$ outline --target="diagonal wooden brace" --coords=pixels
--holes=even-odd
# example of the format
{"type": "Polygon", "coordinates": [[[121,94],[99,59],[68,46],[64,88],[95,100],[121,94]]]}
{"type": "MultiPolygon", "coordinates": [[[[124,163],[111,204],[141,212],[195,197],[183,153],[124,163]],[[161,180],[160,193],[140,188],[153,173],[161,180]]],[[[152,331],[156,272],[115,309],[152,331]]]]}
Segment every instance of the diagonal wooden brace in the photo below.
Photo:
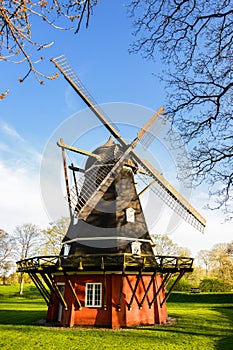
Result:
{"type": "Polygon", "coordinates": [[[78,309],[81,310],[82,308],[82,306],[78,297],[72,284],[67,274],[64,271],[64,275],[67,281],[71,291],[78,305],[78,309]]]}
{"type": "Polygon", "coordinates": [[[67,310],[68,310],[67,304],[57,285],[54,280],[51,274],[49,277],[49,274],[45,274],[42,276],[44,280],[48,286],[55,294],[60,303],[62,304],[66,311],[67,310]]]}
{"type": "Polygon", "coordinates": [[[158,289],[154,295],[153,299],[152,299],[150,303],[149,301],[149,308],[153,307],[152,306],[152,305],[156,299],[160,292],[164,286],[166,282],[169,277],[170,274],[168,273],[163,280],[161,284],[158,289]]]}
{"type": "Polygon", "coordinates": [[[150,281],[147,287],[143,297],[139,305],[139,309],[142,309],[142,307],[149,291],[152,284],[154,280],[154,278],[156,274],[156,273],[155,271],[151,277],[150,281]]]}
{"type": "Polygon", "coordinates": [[[123,269],[121,277],[120,292],[119,299],[117,307],[117,311],[121,311],[121,307],[123,292],[123,286],[124,278],[125,274],[123,269]]]}
{"type": "Polygon", "coordinates": [[[51,304],[50,303],[50,294],[48,290],[47,290],[42,282],[36,274],[33,274],[29,272],[30,273],[28,273],[30,277],[34,283],[40,293],[44,299],[47,305],[51,304]]]}
{"type": "Polygon", "coordinates": [[[104,310],[107,310],[107,283],[105,270],[104,272],[104,310]]]}
{"type": "Polygon", "coordinates": [[[185,273],[186,272],[182,270],[172,285],[170,289],[163,300],[160,305],[161,308],[163,305],[169,297],[176,284],[178,283],[185,273]]]}
{"type": "MultiPolygon", "coordinates": [[[[131,299],[128,305],[128,310],[131,310],[132,308],[133,298],[134,300],[137,289],[138,286],[141,278],[141,270],[137,276],[137,278],[133,291],[133,295],[132,293],[131,299]]],[[[138,302],[137,300],[137,302],[139,305],[140,307],[140,304],[138,302]]]]}

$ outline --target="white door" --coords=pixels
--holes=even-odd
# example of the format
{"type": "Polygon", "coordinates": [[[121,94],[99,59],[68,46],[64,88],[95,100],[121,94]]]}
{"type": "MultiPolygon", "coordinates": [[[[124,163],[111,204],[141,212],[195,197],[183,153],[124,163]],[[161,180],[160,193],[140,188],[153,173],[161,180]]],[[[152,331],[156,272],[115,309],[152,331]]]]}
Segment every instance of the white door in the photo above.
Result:
{"type": "MultiPolygon", "coordinates": [[[[58,313],[58,319],[57,319],[59,323],[61,321],[62,315],[63,306],[60,302],[59,304],[58,313]]],[[[58,285],[59,290],[62,295],[63,296],[64,296],[65,286],[63,283],[62,285],[58,285]]]]}

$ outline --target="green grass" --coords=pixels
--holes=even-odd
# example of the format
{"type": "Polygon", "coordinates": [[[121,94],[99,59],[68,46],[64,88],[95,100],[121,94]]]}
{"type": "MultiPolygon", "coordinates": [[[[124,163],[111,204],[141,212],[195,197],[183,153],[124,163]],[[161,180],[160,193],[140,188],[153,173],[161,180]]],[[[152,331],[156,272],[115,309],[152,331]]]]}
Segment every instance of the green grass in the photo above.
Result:
{"type": "Polygon", "coordinates": [[[200,294],[196,295],[179,293],[173,293],[168,304],[169,316],[178,320],[174,326],[157,326],[153,328],[107,330],[101,329],[85,329],[51,328],[38,325],[38,320],[45,318],[47,307],[33,286],[26,286],[24,296],[18,296],[18,287],[0,286],[0,349],[5,350],[35,350],[39,349],[52,350],[59,349],[64,350],[101,349],[146,349],[155,350],[163,348],[167,350],[231,350],[233,346],[233,294],[200,294]]]}

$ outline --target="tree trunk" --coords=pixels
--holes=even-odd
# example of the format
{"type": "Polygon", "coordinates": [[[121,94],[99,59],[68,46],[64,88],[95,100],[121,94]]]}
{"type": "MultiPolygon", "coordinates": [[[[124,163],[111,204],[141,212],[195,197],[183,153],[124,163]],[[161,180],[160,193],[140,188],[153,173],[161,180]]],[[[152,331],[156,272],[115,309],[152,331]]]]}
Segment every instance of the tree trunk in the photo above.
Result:
{"type": "Polygon", "coordinates": [[[4,273],[3,278],[3,285],[6,285],[6,275],[4,273]]]}
{"type": "Polygon", "coordinates": [[[23,294],[24,280],[24,273],[23,271],[20,275],[20,287],[19,294],[22,295],[23,294]]]}

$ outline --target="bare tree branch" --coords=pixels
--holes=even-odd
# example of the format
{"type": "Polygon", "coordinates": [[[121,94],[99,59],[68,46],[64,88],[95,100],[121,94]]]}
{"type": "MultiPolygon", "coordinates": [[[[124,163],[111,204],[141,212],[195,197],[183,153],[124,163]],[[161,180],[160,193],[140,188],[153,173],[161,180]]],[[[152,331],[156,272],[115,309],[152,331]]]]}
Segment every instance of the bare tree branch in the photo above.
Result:
{"type": "Polygon", "coordinates": [[[160,78],[165,82],[167,90],[167,115],[179,131],[182,138],[191,146],[192,172],[198,184],[205,180],[210,186],[210,197],[216,201],[210,207],[215,208],[223,208],[228,218],[232,218],[232,174],[233,152],[232,148],[233,122],[232,96],[233,86],[233,6],[230,0],[209,1],[183,0],[163,0],[159,1],[153,0],[130,1],[129,14],[133,20],[135,28],[135,40],[131,48],[131,52],[140,53],[146,58],[156,59],[159,50],[166,67],[160,78]]]}
{"type": "MultiPolygon", "coordinates": [[[[28,72],[18,81],[23,82],[30,73],[33,73],[38,81],[43,85],[45,79],[54,80],[58,74],[51,75],[47,75],[36,68],[36,65],[43,60],[43,56],[38,56],[39,51],[49,48],[54,43],[40,43],[33,40],[32,23],[32,19],[37,17],[43,22],[56,29],[73,30],[77,33],[80,28],[85,16],[86,16],[86,26],[88,26],[89,20],[92,13],[92,8],[96,5],[98,0],[70,0],[66,1],[58,0],[0,0],[0,61],[7,61],[19,64],[24,62],[28,62],[28,72]],[[59,25],[60,21],[64,26],[59,25]]],[[[7,95],[3,93],[0,97],[2,99],[7,95]]]]}

